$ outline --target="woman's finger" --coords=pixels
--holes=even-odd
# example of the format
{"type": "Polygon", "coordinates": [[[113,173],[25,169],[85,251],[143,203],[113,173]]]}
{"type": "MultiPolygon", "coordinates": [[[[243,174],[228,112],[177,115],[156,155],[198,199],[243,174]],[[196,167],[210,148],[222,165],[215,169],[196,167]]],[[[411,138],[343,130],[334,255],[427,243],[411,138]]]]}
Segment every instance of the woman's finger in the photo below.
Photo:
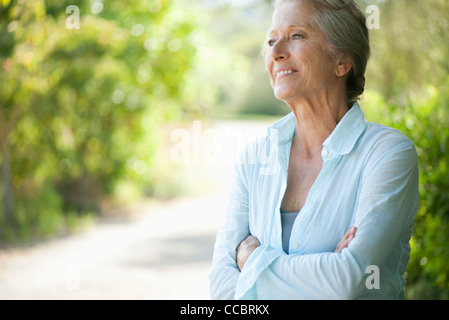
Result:
{"type": "Polygon", "coordinates": [[[350,242],[354,239],[357,228],[355,227],[351,227],[344,236],[343,238],[338,244],[335,250],[336,253],[341,253],[344,248],[348,247],[350,242]]]}

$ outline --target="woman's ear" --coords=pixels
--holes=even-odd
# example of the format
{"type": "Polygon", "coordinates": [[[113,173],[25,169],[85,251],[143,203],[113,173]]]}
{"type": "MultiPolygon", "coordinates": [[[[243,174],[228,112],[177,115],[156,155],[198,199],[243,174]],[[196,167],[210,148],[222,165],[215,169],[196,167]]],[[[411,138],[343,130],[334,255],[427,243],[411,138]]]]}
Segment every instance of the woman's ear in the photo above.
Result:
{"type": "Polygon", "coordinates": [[[335,72],[337,77],[342,77],[348,74],[352,67],[352,61],[346,56],[342,56],[337,59],[337,64],[335,72]]]}

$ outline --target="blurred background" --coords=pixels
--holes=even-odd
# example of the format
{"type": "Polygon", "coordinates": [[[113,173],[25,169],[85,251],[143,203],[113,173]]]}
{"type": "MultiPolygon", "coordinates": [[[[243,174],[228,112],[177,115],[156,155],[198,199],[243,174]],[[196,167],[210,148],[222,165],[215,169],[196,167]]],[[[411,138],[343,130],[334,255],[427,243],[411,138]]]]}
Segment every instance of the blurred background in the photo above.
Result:
{"type": "MultiPolygon", "coordinates": [[[[249,139],[262,133],[266,125],[287,114],[288,107],[274,98],[264,67],[261,51],[272,10],[271,0],[129,0],[125,1],[95,0],[66,1],[46,0],[0,0],[0,299],[94,298],[208,299],[207,280],[215,234],[221,222],[232,164],[239,149],[249,139]]],[[[415,143],[419,157],[421,207],[416,220],[412,243],[411,259],[406,272],[406,299],[449,299],[449,45],[449,2],[442,0],[356,0],[364,12],[371,5],[379,7],[378,28],[371,29],[372,54],[367,73],[367,89],[360,101],[367,119],[397,128],[415,143]]]]}

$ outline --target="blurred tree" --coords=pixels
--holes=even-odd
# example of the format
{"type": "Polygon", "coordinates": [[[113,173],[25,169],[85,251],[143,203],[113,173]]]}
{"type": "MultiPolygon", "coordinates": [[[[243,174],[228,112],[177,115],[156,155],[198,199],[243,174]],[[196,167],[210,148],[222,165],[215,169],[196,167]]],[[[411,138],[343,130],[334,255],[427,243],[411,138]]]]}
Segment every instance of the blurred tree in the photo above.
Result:
{"type": "Polygon", "coordinates": [[[196,49],[187,38],[196,29],[195,14],[183,11],[183,3],[175,0],[129,1],[17,1],[3,0],[0,4],[0,82],[0,135],[4,221],[7,225],[12,221],[20,222],[40,219],[38,209],[44,211],[61,211],[60,202],[53,200],[54,208],[26,205],[31,201],[39,202],[48,199],[42,193],[52,193],[55,188],[63,199],[65,210],[98,210],[101,194],[113,192],[116,182],[123,178],[150,183],[152,172],[157,171],[154,161],[158,151],[158,134],[162,120],[178,117],[183,112],[188,112],[190,107],[184,100],[184,76],[192,67],[196,49]],[[69,27],[66,20],[73,12],[65,13],[68,5],[75,5],[80,14],[79,29],[69,27]]]}
{"type": "MultiPolygon", "coordinates": [[[[2,89],[0,93],[0,142],[2,161],[2,179],[5,222],[11,224],[13,207],[13,189],[11,167],[10,136],[20,118],[28,109],[28,101],[33,98],[32,94],[38,90],[35,66],[31,63],[34,48],[30,42],[23,41],[16,41],[15,34],[17,29],[23,26],[33,31],[36,24],[41,23],[45,15],[44,9],[42,3],[36,2],[28,2],[22,6],[18,6],[15,1],[4,0],[0,5],[0,59],[2,70],[0,74],[0,82],[2,85],[2,89]]],[[[17,37],[25,38],[23,34],[17,37]]]]}
{"type": "Polygon", "coordinates": [[[289,110],[285,104],[275,98],[265,68],[262,50],[266,34],[271,22],[272,6],[270,0],[257,0],[240,2],[226,1],[214,1],[200,0],[209,4],[211,21],[207,24],[208,32],[215,41],[210,47],[215,48],[215,53],[219,52],[221,58],[219,66],[214,66],[216,73],[223,74],[223,77],[212,79],[217,91],[219,102],[212,112],[214,116],[230,116],[237,114],[250,114],[281,115],[286,114],[289,110]]]}
{"type": "MultiPolygon", "coordinates": [[[[376,0],[376,4],[380,9],[380,29],[374,29],[370,31],[373,54],[367,69],[367,86],[372,89],[378,90],[387,100],[398,99],[405,103],[410,93],[418,96],[425,93],[426,88],[425,84],[431,84],[437,87],[444,83],[449,72],[449,63],[447,58],[449,54],[448,40],[449,18],[448,19],[449,2],[444,0],[431,0],[427,1],[409,0],[388,0],[382,1],[376,0]]],[[[367,6],[368,1],[360,1],[367,6]]]]}

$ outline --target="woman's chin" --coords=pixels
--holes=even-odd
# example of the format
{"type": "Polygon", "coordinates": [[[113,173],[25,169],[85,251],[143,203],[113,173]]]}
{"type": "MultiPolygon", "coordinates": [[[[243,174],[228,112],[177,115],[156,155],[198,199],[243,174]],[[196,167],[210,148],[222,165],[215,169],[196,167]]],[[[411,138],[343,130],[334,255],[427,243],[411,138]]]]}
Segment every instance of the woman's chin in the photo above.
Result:
{"type": "Polygon", "coordinates": [[[274,92],[275,97],[279,100],[286,102],[291,101],[295,99],[295,95],[296,97],[298,96],[297,92],[293,92],[289,90],[288,91],[280,89],[276,89],[274,92]]]}

